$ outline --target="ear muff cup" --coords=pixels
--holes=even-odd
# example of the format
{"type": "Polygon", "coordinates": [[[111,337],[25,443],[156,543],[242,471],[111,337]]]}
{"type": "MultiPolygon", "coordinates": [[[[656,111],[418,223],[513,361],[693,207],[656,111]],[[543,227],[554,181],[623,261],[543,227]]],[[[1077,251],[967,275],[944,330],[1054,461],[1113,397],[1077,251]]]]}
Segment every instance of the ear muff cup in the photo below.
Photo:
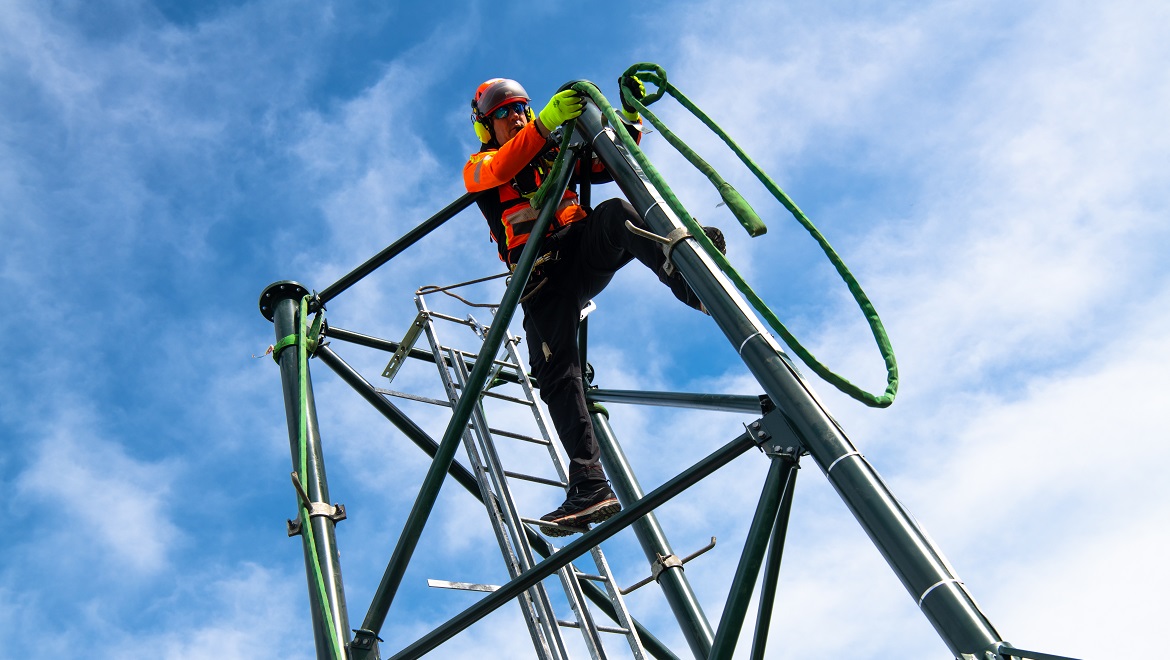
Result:
{"type": "Polygon", "coordinates": [[[478,121],[474,121],[474,130],[476,135],[481,142],[481,143],[486,144],[490,142],[492,138],[488,129],[484,124],[478,121]]]}
{"type": "Polygon", "coordinates": [[[535,121],[536,116],[531,106],[526,106],[526,115],[530,123],[535,121]]]}

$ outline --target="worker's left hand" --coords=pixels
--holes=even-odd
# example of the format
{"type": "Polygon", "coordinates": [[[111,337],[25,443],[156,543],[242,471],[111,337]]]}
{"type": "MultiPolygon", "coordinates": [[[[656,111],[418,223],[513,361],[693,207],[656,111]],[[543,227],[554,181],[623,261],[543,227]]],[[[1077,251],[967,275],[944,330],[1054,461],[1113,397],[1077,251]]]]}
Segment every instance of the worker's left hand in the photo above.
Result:
{"type": "MultiPolygon", "coordinates": [[[[636,100],[640,101],[645,97],[646,93],[644,85],[640,79],[636,76],[630,75],[622,78],[620,82],[623,88],[628,91],[636,100]]],[[[621,98],[623,113],[628,120],[633,121],[637,121],[639,117],[637,109],[627,101],[625,94],[621,94],[621,98]]]]}

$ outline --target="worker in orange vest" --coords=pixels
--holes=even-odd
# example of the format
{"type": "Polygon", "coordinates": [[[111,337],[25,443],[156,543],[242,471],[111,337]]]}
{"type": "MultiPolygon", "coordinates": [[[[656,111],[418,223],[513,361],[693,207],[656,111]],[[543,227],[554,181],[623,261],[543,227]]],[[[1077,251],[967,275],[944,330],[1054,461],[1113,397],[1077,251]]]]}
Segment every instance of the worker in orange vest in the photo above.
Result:
{"type": "MultiPolygon", "coordinates": [[[[646,225],[626,199],[609,199],[592,209],[581,206],[575,185],[587,176],[592,184],[613,181],[603,165],[596,161],[580,165],[560,201],[522,301],[531,369],[570,462],[567,498],[561,506],[540,519],[555,526],[541,526],[541,532],[553,537],[571,534],[571,529],[607,519],[622,509],[605,477],[586,402],[577,336],[582,308],[606,286],[616,271],[635,258],[653,270],[680,300],[697,310],[703,307],[677,269],[666,269],[666,257],[659,244],[628,231],[626,221],[645,230],[646,225]]],[[[530,108],[528,92],[515,80],[496,78],[480,84],[472,101],[472,121],[482,146],[464,165],[464,182],[469,193],[495,189],[495,193],[477,199],[503,262],[514,268],[539,213],[529,202],[550,170],[558,150],[548,135],[563,123],[581,114],[585,100],[574,90],[559,91],[538,114],[530,108]]],[[[641,118],[623,99],[623,114],[632,137],[641,138],[641,118]]],[[[643,86],[635,77],[627,77],[624,84],[639,99],[645,94],[643,86]]],[[[703,229],[721,251],[726,247],[722,233],[715,227],[703,229]]]]}

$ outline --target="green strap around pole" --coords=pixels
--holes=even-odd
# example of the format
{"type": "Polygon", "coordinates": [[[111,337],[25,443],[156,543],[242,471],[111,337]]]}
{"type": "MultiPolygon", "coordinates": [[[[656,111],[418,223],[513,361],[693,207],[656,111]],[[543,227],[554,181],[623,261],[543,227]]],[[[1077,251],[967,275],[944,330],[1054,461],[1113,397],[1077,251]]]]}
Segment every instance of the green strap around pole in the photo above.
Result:
{"type": "MultiPolygon", "coordinates": [[[[773,195],[815,239],[846,284],[864,314],[886,366],[887,386],[884,393],[878,396],[859,388],[818,361],[792,334],[708,238],[697,221],[693,219],[627,131],[615,131],[653,185],[701,246],[799,358],[819,376],[849,396],[872,407],[887,407],[894,401],[898,385],[897,363],[890,342],[876,310],[844,263],[814,225],[781,189],[705,114],[668,82],[665,71],[654,63],[638,63],[626,70],[618,83],[635,74],[643,82],[656,84],[659,89],[640,100],[633,97],[625,86],[621,85],[622,97],[640,112],[659,132],[712,182],[729,208],[751,236],[758,236],[766,232],[765,224],[741,195],[646,107],[668,92],[718,135],[737,155],[773,195]]],[[[594,85],[584,82],[574,84],[573,88],[592,99],[612,125],[620,127],[621,121],[611,105],[594,85]]]]}
{"type": "MultiPolygon", "coordinates": [[[[321,314],[318,311],[317,320],[314,324],[315,332],[310,332],[306,324],[309,296],[305,296],[301,301],[296,325],[295,342],[297,347],[298,367],[298,475],[302,492],[307,492],[308,398],[308,359],[311,336],[319,332],[321,314]]],[[[308,545],[312,561],[313,574],[316,593],[329,635],[331,652],[337,660],[343,660],[346,656],[336,633],[332,608],[327,596],[308,505],[298,495],[298,504],[302,534],[308,545]]],[[[317,341],[314,335],[311,341],[317,341]]]]}

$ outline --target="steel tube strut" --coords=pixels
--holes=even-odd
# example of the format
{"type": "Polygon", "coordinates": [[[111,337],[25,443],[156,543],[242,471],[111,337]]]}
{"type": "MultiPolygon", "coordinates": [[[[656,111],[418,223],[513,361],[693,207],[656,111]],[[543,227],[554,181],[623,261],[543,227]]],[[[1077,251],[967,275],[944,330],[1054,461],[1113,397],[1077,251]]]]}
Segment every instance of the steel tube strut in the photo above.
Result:
{"type": "Polygon", "coordinates": [[[764,413],[761,397],[757,396],[693,393],[655,392],[628,390],[593,389],[586,392],[589,401],[637,404],[667,407],[674,407],[729,412],[740,412],[758,414],[764,413]]]}
{"type": "MultiPolygon", "coordinates": [[[[672,259],[770,399],[790,417],[814,459],[954,655],[972,654],[978,657],[1002,644],[1002,638],[982,613],[941,554],[835,422],[765,326],[709,256],[691,240],[684,240],[673,250],[672,259]]],[[[579,130],[590,137],[594,151],[651,230],[662,237],[684,226],[660,194],[654,190],[641,166],[621,143],[614,129],[604,125],[599,109],[588,103],[578,122],[579,130]]]]}
{"type": "MultiPolygon", "coordinates": [[[[465,428],[484,388],[495,355],[501,346],[523,290],[526,285],[558,203],[550,201],[540,212],[476,361],[465,390],[454,408],[452,416],[405,524],[404,528],[363,623],[361,635],[378,634],[436,500],[465,428]]],[[[547,200],[560,200],[568,184],[577,160],[577,151],[571,147],[559,179],[551,182],[553,194],[547,200]]]]}
{"type": "MultiPolygon", "coordinates": [[[[334,339],[392,353],[396,352],[400,346],[398,342],[382,339],[340,328],[329,326],[326,331],[328,339],[334,339]]],[[[437,361],[432,353],[418,348],[412,348],[407,354],[408,358],[419,359],[433,364],[437,361]]],[[[511,383],[519,383],[519,376],[512,370],[502,369],[496,374],[496,378],[511,383]]],[[[474,368],[474,362],[469,362],[470,367],[474,368]]],[[[444,365],[450,362],[444,358],[444,365]]]]}
{"type": "Polygon", "coordinates": [[[767,640],[777,587],[779,572],[793,499],[796,479],[798,472],[798,462],[796,458],[786,457],[791,464],[788,469],[778,513],[774,524],[762,581],[756,625],[751,654],[751,660],[764,660],[767,640]]]}
{"type": "Polygon", "coordinates": [[[794,464],[781,458],[773,457],[755,514],[749,529],[743,552],[731,585],[711,651],[707,657],[711,660],[725,660],[730,659],[735,648],[768,542],[771,537],[789,470],[794,469],[794,464]]]}
{"type": "MultiPolygon", "coordinates": [[[[316,355],[380,413],[413,442],[433,459],[439,446],[432,438],[383,395],[377,392],[369,382],[327,346],[320,346],[317,351],[316,355]]],[[[448,471],[453,478],[470,491],[478,493],[478,486],[474,476],[469,470],[457,461],[453,460],[448,471]]]]}
{"type": "MultiPolygon", "coordinates": [[[[307,530],[301,531],[317,657],[333,659],[336,655],[331,641],[334,637],[344,645],[351,639],[333,519],[323,515],[310,515],[309,519],[316,544],[316,557],[310,547],[307,530]],[[317,590],[314,568],[315,564],[320,566],[327,600],[332,613],[334,631],[330,633],[319,599],[311,597],[317,590]]],[[[261,297],[261,311],[273,323],[278,341],[297,332],[301,300],[309,292],[296,282],[277,282],[266,288],[261,297]]],[[[305,381],[307,390],[306,475],[302,475],[310,502],[330,502],[311,380],[306,372],[305,381]]],[[[294,469],[299,469],[300,385],[299,360],[295,343],[281,351],[278,357],[294,469]]]]}
{"type": "MultiPolygon", "coordinates": [[[[682,566],[678,565],[662,571],[657,580],[692,652],[696,658],[706,658],[710,652],[713,636],[711,627],[686,577],[682,566]]],[[[607,415],[593,412],[591,416],[595,436],[600,446],[604,464],[614,490],[623,504],[627,506],[643,498],[643,492],[627,458],[617,441],[609,424],[607,415]]],[[[664,532],[654,513],[650,513],[633,524],[633,528],[645,555],[651,563],[658,561],[659,557],[668,557],[674,554],[664,532]]]]}
{"type": "Polygon", "coordinates": [[[437,228],[473,203],[480,193],[467,193],[456,200],[427,220],[413,229],[354,270],[323,290],[311,301],[312,311],[324,307],[326,303],[347,289],[437,228]]]}
{"type": "MultiPolygon", "coordinates": [[[[439,445],[408,418],[395,406],[382,395],[377,392],[369,382],[326,345],[317,349],[316,356],[320,359],[427,454],[433,458],[439,445]]],[[[647,651],[661,660],[677,660],[676,656],[654,635],[639,622],[634,621],[634,625],[647,651]]],[[[474,476],[460,463],[453,461],[448,473],[465,489],[482,503],[482,496],[474,476]]],[[[586,595],[608,616],[616,622],[616,613],[604,590],[591,582],[583,581],[581,586],[586,595]]],[[[526,535],[530,544],[537,553],[544,557],[550,556],[555,549],[547,540],[529,528],[525,527],[526,535]]],[[[331,337],[335,329],[330,328],[331,337]]]]}
{"type": "Polygon", "coordinates": [[[635,521],[757,445],[753,437],[745,433],[692,466],[605,522],[579,537],[548,558],[537,564],[392,657],[391,660],[410,660],[420,657],[516,597],[539,581],[545,579],[593,547],[612,537],[635,521]]]}

